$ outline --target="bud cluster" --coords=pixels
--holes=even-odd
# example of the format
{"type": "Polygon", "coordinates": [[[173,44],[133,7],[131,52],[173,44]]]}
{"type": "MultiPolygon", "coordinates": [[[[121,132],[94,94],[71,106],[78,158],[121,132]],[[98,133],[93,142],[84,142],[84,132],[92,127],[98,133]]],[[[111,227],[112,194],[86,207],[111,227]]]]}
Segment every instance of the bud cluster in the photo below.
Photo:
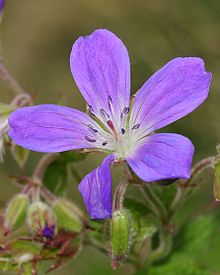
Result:
{"type": "MultiPolygon", "coordinates": [[[[63,229],[67,231],[79,233],[83,230],[85,224],[83,215],[81,211],[71,202],[64,198],[57,198],[52,195],[54,198],[53,202],[47,202],[44,197],[44,201],[40,200],[41,196],[37,193],[38,196],[36,200],[36,194],[32,193],[41,190],[39,185],[38,189],[30,184],[25,187],[24,191],[14,196],[9,203],[5,211],[4,228],[5,236],[11,232],[20,228],[26,222],[31,233],[36,236],[40,236],[47,239],[53,239],[59,230],[59,229],[63,229]]],[[[49,192],[47,189],[47,193],[49,192]]]]}

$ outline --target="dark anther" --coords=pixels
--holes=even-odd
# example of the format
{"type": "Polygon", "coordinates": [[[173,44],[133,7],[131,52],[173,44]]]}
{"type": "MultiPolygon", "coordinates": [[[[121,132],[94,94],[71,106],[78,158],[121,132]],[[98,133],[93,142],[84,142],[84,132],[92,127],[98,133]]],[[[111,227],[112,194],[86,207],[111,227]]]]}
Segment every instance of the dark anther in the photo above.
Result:
{"type": "Polygon", "coordinates": [[[137,124],[133,126],[132,129],[133,130],[134,129],[138,129],[140,126],[140,124],[137,124]]]}
{"type": "Polygon", "coordinates": [[[123,112],[124,114],[128,114],[130,110],[130,107],[124,107],[123,112]]]}
{"type": "Polygon", "coordinates": [[[91,114],[91,115],[95,116],[94,111],[91,105],[87,106],[89,107],[89,111],[91,114]]]}
{"type": "Polygon", "coordinates": [[[98,130],[94,128],[91,124],[88,124],[88,127],[94,132],[98,132],[98,130]]]}
{"type": "Polygon", "coordinates": [[[108,144],[108,143],[109,142],[105,141],[101,144],[104,146],[108,144]]]}
{"type": "Polygon", "coordinates": [[[85,139],[90,142],[96,142],[96,139],[92,137],[90,137],[87,135],[85,135],[85,139]]]}
{"type": "Polygon", "coordinates": [[[101,107],[100,112],[105,119],[108,120],[110,117],[107,112],[103,109],[101,107]]]}
{"type": "Polygon", "coordinates": [[[130,109],[130,107],[124,107],[124,108],[120,116],[121,120],[123,117],[123,115],[125,115],[129,113],[130,109]]]}
{"type": "Polygon", "coordinates": [[[108,106],[110,111],[112,111],[112,103],[113,105],[112,99],[110,95],[108,95],[108,106]]]}
{"type": "Polygon", "coordinates": [[[108,102],[111,102],[112,104],[112,99],[110,95],[108,95],[108,102]]]}
{"type": "Polygon", "coordinates": [[[123,128],[121,128],[121,130],[122,136],[125,132],[125,129],[123,128]]]}

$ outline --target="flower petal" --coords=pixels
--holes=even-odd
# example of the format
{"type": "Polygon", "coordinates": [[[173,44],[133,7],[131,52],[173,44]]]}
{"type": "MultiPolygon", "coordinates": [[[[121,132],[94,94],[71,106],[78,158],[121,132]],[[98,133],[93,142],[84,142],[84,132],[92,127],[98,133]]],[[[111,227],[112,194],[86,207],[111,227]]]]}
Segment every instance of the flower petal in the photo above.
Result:
{"type": "Polygon", "coordinates": [[[40,152],[60,152],[74,149],[94,147],[94,144],[89,142],[85,139],[85,135],[91,135],[88,125],[92,123],[91,117],[82,112],[71,108],[55,105],[45,105],[32,106],[19,109],[12,113],[9,119],[9,124],[11,127],[9,135],[16,144],[28,149],[40,152]]]}
{"type": "Polygon", "coordinates": [[[125,107],[129,106],[130,88],[130,65],[128,53],[125,47],[120,39],[108,30],[100,29],[94,32],[90,35],[85,37],[81,37],[73,44],[70,61],[71,70],[76,83],[78,86],[83,96],[91,108],[92,112],[102,120],[102,115],[100,111],[102,109],[112,117],[119,117],[125,107]]]}
{"type": "Polygon", "coordinates": [[[162,133],[163,134],[155,134],[147,137],[144,144],[140,145],[134,153],[126,159],[129,165],[140,178],[148,182],[158,180],[173,178],[188,178],[190,175],[190,169],[193,155],[194,151],[194,148],[190,140],[182,135],[162,133]]]}
{"type": "Polygon", "coordinates": [[[141,126],[139,131],[143,132],[147,134],[155,130],[163,127],[190,113],[204,101],[208,95],[209,87],[211,79],[211,73],[207,73],[204,68],[204,63],[201,58],[191,57],[184,58],[177,58],[170,61],[149,79],[136,94],[131,117],[131,127],[140,123],[141,126]]]}
{"type": "Polygon", "coordinates": [[[79,186],[79,190],[83,196],[84,202],[89,213],[92,219],[102,219],[111,218],[112,212],[112,182],[110,166],[111,162],[115,159],[115,155],[113,154],[105,158],[101,165],[97,168],[88,174],[82,181],[79,186]]]}

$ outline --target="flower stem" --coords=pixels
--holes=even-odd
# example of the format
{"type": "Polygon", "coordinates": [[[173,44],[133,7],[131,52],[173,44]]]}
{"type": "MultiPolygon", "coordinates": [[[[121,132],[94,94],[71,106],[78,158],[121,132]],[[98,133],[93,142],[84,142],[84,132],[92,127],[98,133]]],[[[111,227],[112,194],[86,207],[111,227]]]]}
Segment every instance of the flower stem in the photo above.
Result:
{"type": "Polygon", "coordinates": [[[24,89],[21,86],[12,75],[5,66],[3,62],[1,60],[0,63],[0,79],[6,83],[14,92],[16,94],[21,94],[25,93],[24,89]]]}
{"type": "Polygon", "coordinates": [[[167,214],[168,214],[166,209],[164,205],[161,201],[156,195],[153,191],[151,187],[148,183],[143,183],[140,188],[144,196],[148,202],[150,207],[151,207],[152,212],[157,215],[164,224],[167,220],[167,214]]]}
{"type": "Polygon", "coordinates": [[[52,162],[58,158],[59,154],[60,153],[55,153],[53,154],[47,154],[42,157],[38,163],[36,169],[34,170],[33,177],[34,180],[41,182],[44,176],[46,169],[52,162]]]}
{"type": "Polygon", "coordinates": [[[125,193],[129,183],[127,179],[128,178],[124,179],[117,185],[114,196],[113,203],[113,211],[115,211],[123,208],[123,205],[125,193]]]}
{"type": "Polygon", "coordinates": [[[170,252],[172,247],[172,236],[170,232],[165,228],[161,226],[160,231],[160,242],[159,247],[152,251],[151,253],[148,257],[146,262],[145,263],[145,267],[148,267],[157,261],[162,260],[169,255],[170,252]]]}
{"type": "Polygon", "coordinates": [[[189,179],[183,180],[177,180],[177,192],[175,197],[171,205],[169,212],[170,217],[174,215],[175,211],[176,212],[186,199],[192,192],[195,188],[191,187],[196,187],[200,181],[196,181],[196,179],[205,169],[213,167],[215,162],[215,157],[211,156],[213,157],[208,157],[202,160],[195,165],[191,172],[191,175],[189,179]]]}

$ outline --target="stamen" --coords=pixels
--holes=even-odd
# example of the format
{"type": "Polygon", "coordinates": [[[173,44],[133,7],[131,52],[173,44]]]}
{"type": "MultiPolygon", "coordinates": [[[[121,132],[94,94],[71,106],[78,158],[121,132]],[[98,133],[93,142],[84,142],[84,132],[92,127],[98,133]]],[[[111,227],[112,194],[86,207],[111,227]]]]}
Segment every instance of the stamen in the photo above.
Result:
{"type": "Polygon", "coordinates": [[[129,105],[128,107],[124,107],[123,112],[124,114],[128,114],[130,110],[130,109],[129,105]]]}
{"type": "Polygon", "coordinates": [[[88,106],[89,110],[89,113],[94,116],[95,116],[95,114],[92,106],[90,105],[88,106]]]}
{"type": "Polygon", "coordinates": [[[90,137],[87,135],[85,135],[85,139],[90,142],[94,142],[92,143],[96,142],[96,139],[92,137],[90,137]]]}
{"type": "Polygon", "coordinates": [[[104,146],[108,144],[108,143],[109,142],[105,141],[101,144],[104,146]]]}
{"type": "Polygon", "coordinates": [[[128,114],[130,110],[130,109],[129,105],[128,107],[124,107],[124,108],[120,116],[121,120],[123,117],[123,116],[128,114]]]}
{"type": "Polygon", "coordinates": [[[98,130],[94,128],[91,124],[88,124],[89,130],[90,128],[93,132],[97,133],[98,131],[98,130]]]}
{"type": "Polygon", "coordinates": [[[122,136],[125,132],[125,129],[123,128],[121,128],[121,130],[122,136]]]}
{"type": "Polygon", "coordinates": [[[101,114],[105,120],[108,120],[110,117],[108,113],[103,109],[101,107],[100,112],[101,114]]]}
{"type": "Polygon", "coordinates": [[[138,129],[140,126],[139,122],[138,124],[136,124],[132,127],[132,131],[134,129],[138,129]]]}
{"type": "Polygon", "coordinates": [[[108,95],[108,101],[109,109],[112,110],[112,103],[113,103],[112,99],[110,95],[108,95]]]}
{"type": "Polygon", "coordinates": [[[118,140],[118,133],[117,133],[111,120],[108,120],[107,123],[109,127],[110,127],[114,134],[116,139],[118,140]]]}

